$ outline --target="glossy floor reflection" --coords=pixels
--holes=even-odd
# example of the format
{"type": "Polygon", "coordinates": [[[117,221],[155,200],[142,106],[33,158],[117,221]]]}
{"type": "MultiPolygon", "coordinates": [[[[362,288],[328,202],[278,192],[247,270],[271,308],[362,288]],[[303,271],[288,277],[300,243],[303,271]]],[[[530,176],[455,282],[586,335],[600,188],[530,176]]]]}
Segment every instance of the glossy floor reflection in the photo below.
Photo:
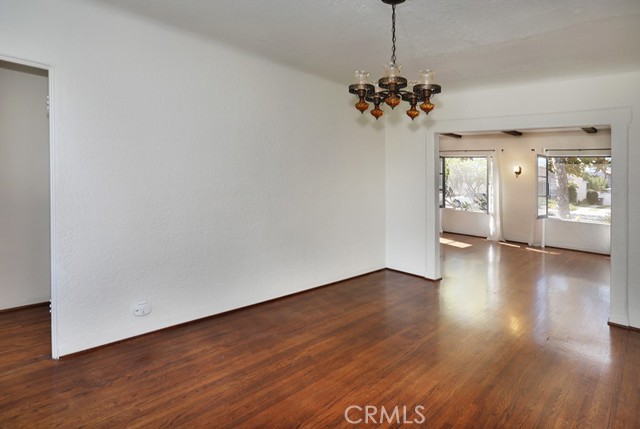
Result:
{"type": "Polygon", "coordinates": [[[475,428],[639,428],[640,424],[640,333],[607,326],[609,299],[609,257],[555,249],[534,249],[515,244],[492,243],[483,239],[447,234],[442,238],[443,279],[439,283],[388,270],[381,271],[319,289],[116,344],[56,362],[48,359],[47,309],[0,314],[0,427],[185,428],[475,428]],[[425,422],[415,423],[417,406],[425,422]],[[402,423],[403,409],[411,421],[402,423]],[[363,410],[374,411],[368,419],[363,410]]]}

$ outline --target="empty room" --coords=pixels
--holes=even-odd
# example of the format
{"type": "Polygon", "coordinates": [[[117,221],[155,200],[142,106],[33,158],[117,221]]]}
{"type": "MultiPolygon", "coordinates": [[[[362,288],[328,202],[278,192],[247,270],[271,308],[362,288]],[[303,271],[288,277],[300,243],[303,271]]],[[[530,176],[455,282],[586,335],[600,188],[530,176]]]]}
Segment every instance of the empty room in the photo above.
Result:
{"type": "Polygon", "coordinates": [[[0,428],[557,428],[640,428],[640,245],[640,171],[640,2],[633,0],[451,2],[443,0],[255,1],[181,0],[0,0],[0,428]]]}

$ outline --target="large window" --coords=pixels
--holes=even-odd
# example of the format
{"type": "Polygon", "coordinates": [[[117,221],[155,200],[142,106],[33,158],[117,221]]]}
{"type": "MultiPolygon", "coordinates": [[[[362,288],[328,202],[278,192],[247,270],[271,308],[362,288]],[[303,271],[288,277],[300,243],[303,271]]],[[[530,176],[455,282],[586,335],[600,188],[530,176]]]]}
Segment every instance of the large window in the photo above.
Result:
{"type": "Polygon", "coordinates": [[[459,210],[481,212],[487,212],[488,208],[488,157],[443,157],[441,167],[440,194],[442,207],[451,208],[459,210]]]}
{"type": "Polygon", "coordinates": [[[549,197],[548,202],[548,217],[570,221],[597,223],[610,223],[611,219],[611,156],[600,157],[592,156],[587,157],[579,156],[548,156],[549,197]]]}

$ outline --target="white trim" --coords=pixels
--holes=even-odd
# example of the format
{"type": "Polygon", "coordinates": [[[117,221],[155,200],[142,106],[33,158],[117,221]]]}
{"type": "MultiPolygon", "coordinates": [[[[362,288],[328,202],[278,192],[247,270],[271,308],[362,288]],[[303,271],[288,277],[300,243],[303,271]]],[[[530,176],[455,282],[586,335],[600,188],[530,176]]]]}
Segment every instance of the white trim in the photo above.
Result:
{"type": "Polygon", "coordinates": [[[50,199],[50,258],[51,280],[50,290],[51,302],[51,351],[53,359],[59,359],[57,343],[57,281],[55,265],[56,256],[55,235],[55,176],[54,172],[55,166],[54,123],[54,100],[52,96],[54,84],[54,70],[52,66],[37,62],[25,60],[0,54],[0,60],[36,68],[47,70],[48,74],[49,117],[49,139],[50,199]]]}
{"type": "Polygon", "coordinates": [[[459,158],[470,157],[485,157],[487,158],[492,157],[496,154],[496,150],[465,150],[462,152],[454,150],[444,150],[439,152],[441,157],[448,157],[452,158],[455,157],[459,158]]]}
{"type": "MultiPolygon", "coordinates": [[[[426,138],[427,168],[435,172],[439,171],[436,156],[439,152],[439,135],[445,133],[478,132],[508,129],[525,130],[529,129],[558,128],[589,126],[611,126],[612,169],[617,173],[612,178],[611,271],[611,304],[609,321],[622,326],[629,326],[629,287],[628,283],[629,253],[628,233],[629,227],[628,200],[629,193],[628,180],[628,160],[629,128],[632,118],[631,107],[584,111],[478,118],[443,120],[437,121],[427,133],[426,138]]],[[[433,174],[427,173],[426,188],[426,278],[440,278],[440,258],[438,234],[439,211],[435,210],[438,192],[433,174]]]]}
{"type": "Polygon", "coordinates": [[[440,215],[439,192],[440,158],[440,153],[439,134],[430,132],[428,129],[425,136],[425,140],[426,171],[425,176],[426,180],[425,227],[425,241],[426,245],[425,254],[425,270],[424,277],[431,280],[441,279],[440,248],[439,242],[441,223],[440,215]]]}
{"type": "Polygon", "coordinates": [[[51,96],[54,92],[54,67],[48,67],[49,90],[49,118],[50,158],[50,214],[51,220],[50,224],[51,256],[51,333],[52,359],[59,359],[58,345],[57,340],[57,322],[58,310],[57,305],[58,301],[57,296],[58,289],[57,286],[56,251],[56,221],[56,205],[55,178],[56,154],[54,140],[55,97],[51,96]]]}
{"type": "Polygon", "coordinates": [[[552,157],[607,157],[611,156],[611,149],[584,149],[579,151],[575,151],[563,149],[545,149],[544,152],[545,156],[552,157]]]}

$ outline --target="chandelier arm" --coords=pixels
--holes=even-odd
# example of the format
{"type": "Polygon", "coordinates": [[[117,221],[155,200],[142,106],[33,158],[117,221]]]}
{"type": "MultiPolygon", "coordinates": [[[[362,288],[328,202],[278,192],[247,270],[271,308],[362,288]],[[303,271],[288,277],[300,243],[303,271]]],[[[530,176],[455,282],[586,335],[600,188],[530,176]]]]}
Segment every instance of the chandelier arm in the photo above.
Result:
{"type": "Polygon", "coordinates": [[[373,102],[375,102],[376,96],[382,101],[388,97],[391,93],[390,91],[384,90],[383,91],[379,91],[371,93],[368,93],[366,97],[365,96],[366,101],[373,102]]]}
{"type": "Polygon", "coordinates": [[[399,94],[403,101],[409,101],[413,98],[417,101],[421,102],[424,101],[424,97],[421,96],[421,95],[414,92],[405,90],[400,90],[402,91],[398,91],[398,96],[399,94]]]}

